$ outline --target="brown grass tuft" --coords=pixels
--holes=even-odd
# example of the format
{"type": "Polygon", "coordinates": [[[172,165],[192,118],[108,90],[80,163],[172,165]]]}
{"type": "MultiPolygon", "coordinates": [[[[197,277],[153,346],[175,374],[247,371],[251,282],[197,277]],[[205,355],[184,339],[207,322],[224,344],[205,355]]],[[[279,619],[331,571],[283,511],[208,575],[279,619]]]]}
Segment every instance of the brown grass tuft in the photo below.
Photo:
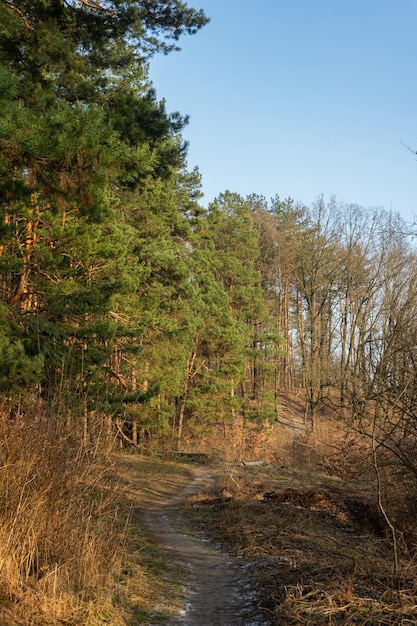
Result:
{"type": "Polygon", "coordinates": [[[106,468],[96,448],[86,449],[75,435],[61,436],[54,425],[45,420],[31,420],[21,417],[15,421],[3,420],[0,426],[0,624],[48,625],[57,623],[74,624],[92,623],[92,615],[97,612],[98,604],[111,604],[110,591],[114,574],[119,568],[122,556],[120,550],[121,534],[115,523],[116,505],[112,487],[110,464],[106,468]]]}

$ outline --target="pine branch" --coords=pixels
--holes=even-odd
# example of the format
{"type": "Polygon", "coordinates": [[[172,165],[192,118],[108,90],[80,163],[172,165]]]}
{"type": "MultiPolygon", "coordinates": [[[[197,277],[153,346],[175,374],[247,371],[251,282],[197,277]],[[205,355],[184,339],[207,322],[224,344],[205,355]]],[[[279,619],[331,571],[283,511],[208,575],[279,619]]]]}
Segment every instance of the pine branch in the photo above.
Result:
{"type": "Polygon", "coordinates": [[[90,8],[104,12],[113,15],[117,15],[117,12],[113,10],[107,9],[101,5],[95,2],[89,2],[86,0],[80,0],[81,4],[82,4],[90,8]]]}
{"type": "Polygon", "coordinates": [[[34,29],[29,23],[23,13],[20,9],[10,2],[5,1],[4,4],[9,8],[12,10],[21,17],[24,23],[26,28],[29,30],[34,31],[34,29]]]}

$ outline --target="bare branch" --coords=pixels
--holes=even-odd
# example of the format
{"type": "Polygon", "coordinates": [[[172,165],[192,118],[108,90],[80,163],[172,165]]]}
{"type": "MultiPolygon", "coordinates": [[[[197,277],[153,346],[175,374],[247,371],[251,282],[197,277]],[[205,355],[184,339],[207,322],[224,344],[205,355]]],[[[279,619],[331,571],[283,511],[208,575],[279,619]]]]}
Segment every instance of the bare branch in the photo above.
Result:
{"type": "Polygon", "coordinates": [[[400,143],[414,155],[417,155],[417,151],[413,150],[411,147],[406,144],[401,140],[400,139],[400,143]]]}
{"type": "Polygon", "coordinates": [[[107,9],[100,4],[96,2],[90,2],[86,0],[80,0],[81,4],[82,4],[90,8],[114,15],[117,15],[116,11],[108,9],[107,9]]]}
{"type": "Polygon", "coordinates": [[[125,441],[136,448],[139,448],[139,446],[131,439],[124,433],[120,425],[119,420],[116,420],[115,424],[118,432],[125,441]]]}
{"type": "Polygon", "coordinates": [[[34,29],[29,23],[23,13],[20,9],[10,2],[6,0],[5,5],[19,15],[22,19],[24,23],[26,28],[33,31],[34,29]]]}
{"type": "Polygon", "coordinates": [[[111,375],[118,380],[123,388],[123,389],[127,390],[128,389],[128,385],[126,380],[122,375],[117,372],[113,370],[110,370],[111,375]]]}

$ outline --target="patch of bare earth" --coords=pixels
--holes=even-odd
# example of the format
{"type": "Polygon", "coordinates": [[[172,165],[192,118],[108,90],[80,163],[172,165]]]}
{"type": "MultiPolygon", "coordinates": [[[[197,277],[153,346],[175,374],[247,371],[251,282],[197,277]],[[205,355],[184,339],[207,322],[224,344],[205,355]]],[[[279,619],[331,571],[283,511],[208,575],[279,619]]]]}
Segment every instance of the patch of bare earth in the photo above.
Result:
{"type": "Polygon", "coordinates": [[[125,457],[120,468],[128,482],[127,491],[133,506],[130,526],[142,533],[141,566],[132,573],[131,588],[141,579],[143,590],[137,593],[136,601],[137,605],[131,612],[137,617],[133,624],[182,624],[190,626],[262,626],[271,624],[270,615],[258,607],[258,594],[245,562],[240,558],[228,555],[226,551],[208,540],[206,536],[191,526],[184,512],[185,502],[189,497],[197,497],[204,490],[212,488],[213,482],[210,472],[206,467],[194,466],[187,468],[179,464],[155,463],[133,457],[125,457]],[[153,580],[152,589],[146,590],[146,580],[153,580]]]}

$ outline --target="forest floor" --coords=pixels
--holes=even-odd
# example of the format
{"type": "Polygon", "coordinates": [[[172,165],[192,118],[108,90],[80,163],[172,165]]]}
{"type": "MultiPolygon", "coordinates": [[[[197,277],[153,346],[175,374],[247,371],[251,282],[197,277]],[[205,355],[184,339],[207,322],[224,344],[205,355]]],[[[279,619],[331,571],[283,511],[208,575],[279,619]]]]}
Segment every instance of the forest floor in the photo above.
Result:
{"type": "Polygon", "coordinates": [[[397,553],[400,568],[394,573],[392,544],[383,518],[375,503],[375,486],[369,481],[352,480],[330,475],[319,466],[276,465],[270,462],[259,465],[215,461],[205,464],[164,461],[131,454],[122,456],[119,469],[131,511],[128,538],[130,560],[125,569],[125,578],[121,583],[121,595],[128,599],[129,623],[133,626],[157,624],[195,626],[338,625],[417,624],[417,566],[400,541],[397,553]]]}

